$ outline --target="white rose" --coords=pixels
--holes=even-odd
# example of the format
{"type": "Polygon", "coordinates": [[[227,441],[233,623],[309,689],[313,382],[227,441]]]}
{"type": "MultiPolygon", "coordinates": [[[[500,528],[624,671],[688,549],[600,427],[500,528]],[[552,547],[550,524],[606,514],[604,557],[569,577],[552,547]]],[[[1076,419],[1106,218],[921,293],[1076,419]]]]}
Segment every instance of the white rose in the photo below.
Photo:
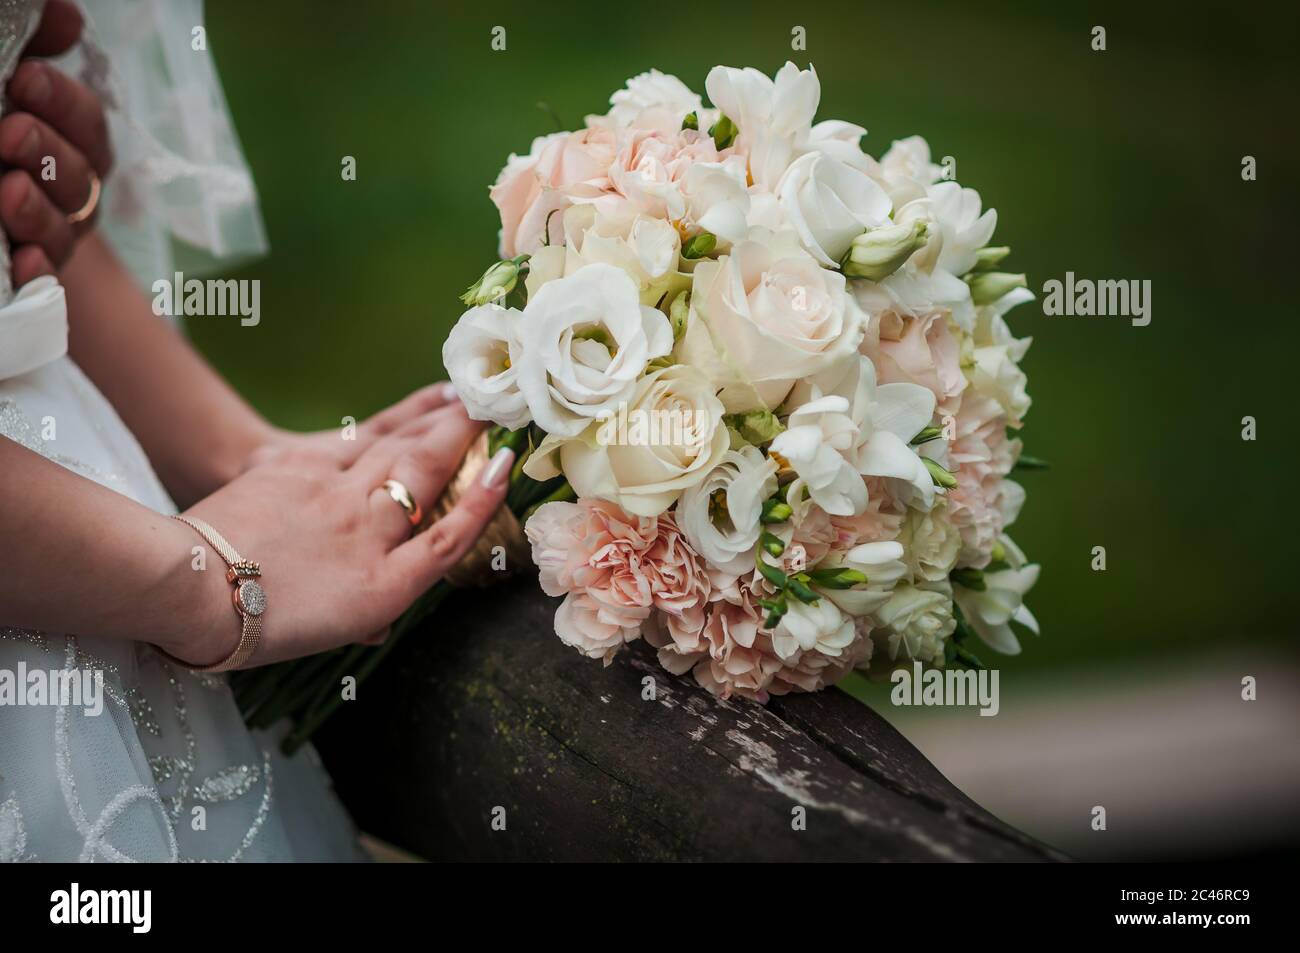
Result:
{"type": "Polygon", "coordinates": [[[702,482],[684,492],[676,507],[677,522],[690,543],[714,568],[736,575],[753,568],[753,551],[763,527],[759,520],[763,502],[777,489],[776,464],[753,446],[727,452],[721,462],[707,474],[702,482]]]}
{"type": "Polygon", "coordinates": [[[947,578],[949,573],[956,563],[961,544],[960,530],[949,520],[946,507],[936,506],[928,512],[910,510],[902,526],[899,539],[905,551],[905,561],[914,579],[921,581],[937,582],[947,578]]]}
{"type": "Polygon", "coordinates": [[[1007,568],[983,573],[985,588],[981,591],[958,586],[954,587],[955,597],[965,619],[986,644],[998,651],[1007,654],[1017,654],[1021,651],[1019,641],[1009,623],[1014,620],[1038,635],[1039,629],[1037,621],[1023,601],[1024,597],[1037,581],[1040,566],[1028,565],[1025,553],[1005,534],[1000,540],[1007,568]]]}
{"type": "Polygon", "coordinates": [[[945,641],[956,628],[951,595],[941,588],[923,588],[903,584],[895,589],[890,598],[874,615],[879,627],[871,633],[875,641],[886,641],[891,659],[898,659],[900,651],[909,659],[927,662],[942,658],[945,641]]]}
{"type": "Polygon", "coordinates": [[[745,241],[717,261],[703,261],[695,268],[689,328],[677,351],[681,360],[702,369],[722,390],[721,399],[729,412],[776,408],[782,402],[795,381],[818,372],[855,353],[864,333],[864,317],[846,290],[846,281],[841,274],[824,269],[799,248],[791,233],[769,237],[767,242],[745,241]]]}
{"type": "Polygon", "coordinates": [[[573,274],[589,264],[600,263],[615,265],[637,283],[641,305],[654,306],[676,283],[685,288],[690,278],[677,272],[681,241],[677,230],[666,220],[638,215],[619,217],[599,214],[591,204],[571,207],[564,215],[565,249],[564,274],[573,274]]]}
{"type": "Polygon", "coordinates": [[[784,661],[788,661],[805,651],[815,651],[836,658],[857,637],[853,620],[845,615],[828,599],[819,599],[816,605],[808,605],[788,596],[788,609],[772,635],[772,646],[777,655],[784,661]]]}
{"type": "Polygon", "coordinates": [[[470,417],[477,420],[488,420],[515,431],[528,424],[532,418],[517,380],[520,349],[518,337],[519,311],[494,304],[473,307],[463,314],[444,342],[442,357],[452,382],[470,417]]]}
{"type": "Polygon", "coordinates": [[[685,490],[699,483],[720,463],[728,451],[729,435],[721,423],[723,409],[709,380],[691,366],[676,365],[652,372],[637,382],[625,405],[611,417],[572,438],[551,432],[525,465],[524,472],[535,479],[547,480],[563,473],[578,496],[608,499],[635,516],[657,516],[669,508],[685,490]]]}
{"type": "Polygon", "coordinates": [[[545,283],[527,304],[521,319],[518,384],[538,425],[550,434],[568,437],[582,432],[594,419],[614,413],[619,404],[629,399],[648,360],[667,354],[672,345],[672,331],[667,319],[660,311],[640,304],[636,283],[622,270],[604,263],[587,265],[571,275],[545,283]]]}
{"type": "Polygon", "coordinates": [[[785,219],[797,231],[804,246],[826,268],[836,268],[854,239],[868,228],[888,223],[892,204],[884,189],[867,175],[823,152],[809,152],[796,159],[783,174],[775,189],[785,219]]]}

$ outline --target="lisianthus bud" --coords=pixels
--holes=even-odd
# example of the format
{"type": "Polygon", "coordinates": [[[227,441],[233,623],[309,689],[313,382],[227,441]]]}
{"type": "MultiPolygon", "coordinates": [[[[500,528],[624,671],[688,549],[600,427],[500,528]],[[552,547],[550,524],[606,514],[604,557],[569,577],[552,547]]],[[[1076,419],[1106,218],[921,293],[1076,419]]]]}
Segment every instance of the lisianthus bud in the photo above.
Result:
{"type": "Polygon", "coordinates": [[[715,249],[717,242],[716,236],[709,232],[703,231],[689,238],[681,247],[681,256],[686,259],[693,260],[706,257],[715,249]]]}
{"type": "Polygon", "coordinates": [[[515,288],[523,265],[529,259],[530,255],[524,254],[512,259],[500,261],[489,268],[476,283],[470,286],[459,298],[468,306],[477,306],[486,304],[504,297],[515,288]]]}
{"type": "Polygon", "coordinates": [[[902,266],[913,253],[925,244],[928,230],[926,222],[917,220],[912,223],[885,225],[869,229],[855,239],[841,261],[841,269],[846,277],[882,281],[902,266]]]}
{"type": "Polygon", "coordinates": [[[967,275],[966,280],[970,288],[973,302],[978,306],[989,304],[997,300],[1013,289],[1027,287],[1026,275],[997,272],[980,272],[967,275]]]}

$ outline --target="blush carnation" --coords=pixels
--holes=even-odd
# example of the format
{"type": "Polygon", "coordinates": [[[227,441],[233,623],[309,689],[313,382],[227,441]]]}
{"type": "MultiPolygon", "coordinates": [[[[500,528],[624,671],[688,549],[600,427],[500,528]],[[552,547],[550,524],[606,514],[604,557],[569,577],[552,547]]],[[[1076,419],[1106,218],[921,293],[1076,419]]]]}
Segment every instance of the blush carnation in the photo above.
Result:
{"type": "Polygon", "coordinates": [[[666,625],[684,633],[700,629],[712,587],[702,559],[690,549],[670,513],[655,517],[633,517],[609,501],[584,498],[576,503],[554,502],[541,506],[528,521],[526,532],[540,576],[541,587],[549,595],[566,597],[555,617],[556,631],[561,640],[586,654],[609,662],[622,644],[635,640],[642,633],[642,625],[656,609],[664,615],[666,625]]]}

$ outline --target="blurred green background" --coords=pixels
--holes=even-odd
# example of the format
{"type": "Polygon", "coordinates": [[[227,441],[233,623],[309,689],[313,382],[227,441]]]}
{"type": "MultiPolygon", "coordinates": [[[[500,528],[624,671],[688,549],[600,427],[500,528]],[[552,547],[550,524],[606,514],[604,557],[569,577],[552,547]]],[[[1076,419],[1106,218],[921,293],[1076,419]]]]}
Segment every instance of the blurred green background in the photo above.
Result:
{"type": "Polygon", "coordinates": [[[1028,273],[1031,289],[1070,270],[1080,277],[1151,280],[1153,323],[1136,329],[1124,318],[1045,317],[1036,303],[1011,313],[1012,329],[1035,339],[1025,363],[1034,402],[1024,433],[1028,453],[1050,460],[1051,471],[1023,475],[1029,499],[1013,535],[1044,571],[1029,601],[1044,629],[1019,658],[1001,660],[1004,702],[1019,677],[1085,668],[1101,685],[1137,661],[1157,669],[1209,651],[1244,660],[1227,674],[1234,685],[1256,650],[1289,656],[1294,633],[1290,556],[1296,536],[1294,510],[1279,497],[1295,472],[1294,380],[1297,177],[1295,6],[1203,5],[944,3],[870,4],[496,4],[455,11],[424,3],[225,0],[208,5],[210,41],[261,197],[273,253],[237,275],[262,279],[262,322],[250,330],[233,321],[190,319],[188,329],[205,354],[267,415],[281,425],[317,429],[372,412],[443,373],[440,344],[460,310],[456,295],[495,258],[498,221],[486,191],[509,154],[556,127],[543,101],[572,129],[635,73],[657,66],[699,90],[715,62],[775,70],[788,58],[817,67],[823,90],[820,118],[842,118],[868,127],[864,148],[877,157],[897,138],[919,132],[1000,215],[995,243],[1013,246],[1012,268],[1028,273]],[[1258,158],[1258,182],[1241,181],[1244,155],[1258,158]],[[790,52],[793,26],[806,27],[807,52],[790,52]],[[1240,439],[1244,415],[1258,418],[1258,441],[1240,439]],[[1090,571],[1091,549],[1106,546],[1108,570],[1090,571]],[[357,157],[357,181],[341,181],[341,158],[357,157]],[[494,25],[507,28],[507,51],[489,49],[494,25]],[[1094,24],[1108,30],[1104,53],[1089,48],[1094,24]]]}

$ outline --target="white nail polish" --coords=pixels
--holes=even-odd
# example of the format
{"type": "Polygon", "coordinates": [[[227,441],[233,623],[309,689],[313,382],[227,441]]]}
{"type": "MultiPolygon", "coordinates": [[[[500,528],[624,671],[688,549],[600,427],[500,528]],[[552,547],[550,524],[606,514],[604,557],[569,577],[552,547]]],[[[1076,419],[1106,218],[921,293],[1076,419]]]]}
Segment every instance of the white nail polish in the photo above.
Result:
{"type": "Polygon", "coordinates": [[[502,447],[496,453],[485,468],[481,479],[482,485],[487,488],[493,488],[504,482],[508,475],[515,458],[514,452],[509,447],[502,447]]]}

